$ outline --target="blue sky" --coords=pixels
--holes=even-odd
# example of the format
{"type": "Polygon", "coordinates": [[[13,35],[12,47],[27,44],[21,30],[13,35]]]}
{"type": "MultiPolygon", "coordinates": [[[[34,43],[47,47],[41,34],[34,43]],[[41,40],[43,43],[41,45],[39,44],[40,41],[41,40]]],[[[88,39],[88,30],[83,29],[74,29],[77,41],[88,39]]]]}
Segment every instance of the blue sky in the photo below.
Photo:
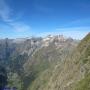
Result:
{"type": "Polygon", "coordinates": [[[84,37],[90,30],[90,0],[0,0],[0,38],[7,38],[5,37],[12,38],[28,37],[33,36],[45,36],[49,34],[63,34],[68,37],[72,37],[78,39],[80,39],[84,37]]]}

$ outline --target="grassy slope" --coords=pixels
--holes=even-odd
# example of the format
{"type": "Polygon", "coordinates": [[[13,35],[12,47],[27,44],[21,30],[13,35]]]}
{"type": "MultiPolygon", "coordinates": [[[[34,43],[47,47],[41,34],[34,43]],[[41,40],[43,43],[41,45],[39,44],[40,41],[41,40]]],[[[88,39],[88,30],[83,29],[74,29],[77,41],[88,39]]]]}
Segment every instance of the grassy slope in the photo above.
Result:
{"type": "MultiPolygon", "coordinates": [[[[45,58],[47,61],[50,60],[50,64],[48,64],[52,67],[47,68],[47,69],[42,71],[37,78],[33,81],[32,86],[31,84],[28,90],[50,90],[48,89],[53,90],[57,87],[57,88],[60,87],[56,84],[55,84],[57,79],[58,82],[59,80],[60,76],[59,78],[60,73],[64,67],[62,67],[64,64],[64,62],[67,57],[71,52],[71,50],[69,49],[63,48],[65,49],[60,50],[62,49],[55,49],[55,47],[51,48],[52,47],[47,47],[47,50],[45,47],[44,51],[42,49],[40,53],[40,50],[39,53],[36,54],[40,54],[42,57],[44,52],[45,54],[43,55],[46,56],[41,59],[43,60],[45,58]],[[47,56],[44,55],[50,55],[47,57],[49,58],[46,58],[47,56]],[[47,54],[48,50],[50,52],[47,54]],[[55,87],[52,88],[53,85],[55,87]],[[52,58],[50,58],[51,55],[52,58]],[[48,87],[50,86],[51,84],[51,87],[48,87]],[[69,53],[66,53],[67,52],[69,53]]],[[[36,55],[35,57],[37,58],[36,55]]],[[[40,62],[40,57],[39,60],[40,62]]],[[[66,72],[66,69],[65,70],[66,72]]]]}
{"type": "Polygon", "coordinates": [[[66,57],[66,60],[65,61],[61,63],[62,62],[59,62],[51,68],[48,69],[42,72],[39,77],[34,80],[32,84],[28,90],[90,90],[90,72],[89,74],[90,70],[90,34],[88,34],[81,42],[78,46],[77,48],[70,56],[66,57]]]}
{"type": "Polygon", "coordinates": [[[83,79],[82,79],[78,82],[77,83],[75,87],[75,90],[90,90],[90,32],[81,42],[78,47],[81,54],[81,56],[80,61],[82,65],[85,70],[85,75],[83,79]]]}

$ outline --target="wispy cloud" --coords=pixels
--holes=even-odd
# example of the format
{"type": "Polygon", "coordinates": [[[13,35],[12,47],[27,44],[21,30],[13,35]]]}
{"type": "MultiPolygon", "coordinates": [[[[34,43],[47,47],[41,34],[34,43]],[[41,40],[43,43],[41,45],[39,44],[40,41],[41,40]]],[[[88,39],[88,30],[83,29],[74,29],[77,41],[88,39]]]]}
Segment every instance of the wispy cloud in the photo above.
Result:
{"type": "Polygon", "coordinates": [[[16,19],[11,18],[13,15],[13,11],[9,5],[7,4],[5,0],[0,0],[0,16],[1,20],[8,24],[12,29],[13,30],[19,32],[24,32],[30,30],[32,28],[30,26],[22,22],[18,22],[14,20],[16,19]]]}
{"type": "Polygon", "coordinates": [[[14,31],[15,30],[18,32],[24,32],[32,29],[31,28],[31,27],[21,22],[14,22],[9,24],[13,27],[14,31]]]}
{"type": "Polygon", "coordinates": [[[61,25],[62,28],[66,27],[70,27],[77,26],[75,27],[85,26],[83,27],[87,26],[90,26],[90,17],[85,17],[87,18],[77,19],[67,22],[62,26],[61,25]]]}
{"type": "Polygon", "coordinates": [[[7,22],[10,21],[8,22],[12,21],[10,18],[10,17],[12,13],[12,11],[10,7],[6,4],[5,0],[0,0],[0,15],[1,19],[7,22]]]}

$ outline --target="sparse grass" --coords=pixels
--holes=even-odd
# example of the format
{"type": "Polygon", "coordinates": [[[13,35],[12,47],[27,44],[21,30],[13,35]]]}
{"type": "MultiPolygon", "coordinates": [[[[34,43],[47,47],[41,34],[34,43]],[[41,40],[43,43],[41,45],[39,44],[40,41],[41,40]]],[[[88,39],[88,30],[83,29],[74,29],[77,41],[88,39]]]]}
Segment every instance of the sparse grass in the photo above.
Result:
{"type": "Polygon", "coordinates": [[[85,78],[78,82],[74,90],[90,90],[90,72],[89,74],[85,76],[85,78]]]}

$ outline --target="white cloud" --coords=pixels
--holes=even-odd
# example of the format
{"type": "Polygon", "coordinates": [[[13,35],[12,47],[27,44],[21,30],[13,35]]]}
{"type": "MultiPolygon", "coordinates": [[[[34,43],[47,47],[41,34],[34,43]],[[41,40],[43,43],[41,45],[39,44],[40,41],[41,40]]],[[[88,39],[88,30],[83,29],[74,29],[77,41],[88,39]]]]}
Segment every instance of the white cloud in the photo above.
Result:
{"type": "Polygon", "coordinates": [[[7,22],[12,20],[10,18],[12,10],[11,9],[6,3],[5,0],[0,0],[0,16],[2,19],[3,20],[7,22]]]}
{"type": "MultiPolygon", "coordinates": [[[[13,15],[13,11],[10,7],[6,2],[5,0],[0,0],[0,18],[12,28],[12,30],[19,32],[24,32],[30,30],[32,28],[30,26],[25,24],[22,22],[17,22],[12,18],[10,17],[13,15]]],[[[18,18],[18,17],[17,16],[17,18],[18,18]]]]}

